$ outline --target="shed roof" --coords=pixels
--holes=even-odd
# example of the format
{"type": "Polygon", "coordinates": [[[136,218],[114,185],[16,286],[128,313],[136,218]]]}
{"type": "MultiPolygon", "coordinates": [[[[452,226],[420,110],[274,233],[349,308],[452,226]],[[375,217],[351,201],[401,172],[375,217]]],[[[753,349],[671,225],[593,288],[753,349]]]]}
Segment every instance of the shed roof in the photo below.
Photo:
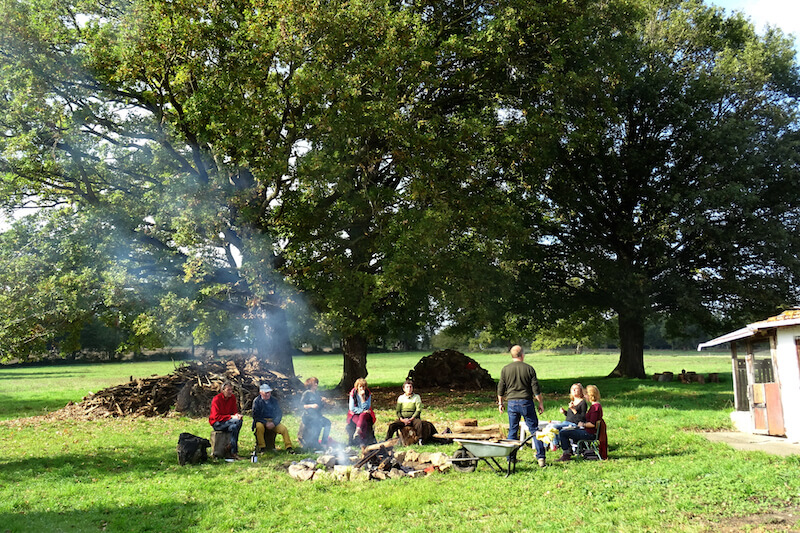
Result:
{"type": "Polygon", "coordinates": [[[698,345],[698,351],[709,347],[750,337],[755,335],[760,331],[769,329],[796,325],[800,325],[800,309],[792,309],[783,312],[779,315],[757,322],[750,324],[743,328],[716,338],[705,342],[698,345]]]}

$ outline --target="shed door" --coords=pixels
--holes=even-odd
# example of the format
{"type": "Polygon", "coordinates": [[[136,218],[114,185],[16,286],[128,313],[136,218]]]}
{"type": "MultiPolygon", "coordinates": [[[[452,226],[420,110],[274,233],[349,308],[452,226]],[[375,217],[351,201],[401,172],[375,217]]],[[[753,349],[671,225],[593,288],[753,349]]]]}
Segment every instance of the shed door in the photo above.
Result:
{"type": "Polygon", "coordinates": [[[755,365],[762,371],[756,373],[756,379],[769,379],[769,382],[757,382],[752,385],[753,413],[754,426],[756,430],[766,431],[769,435],[784,436],[785,431],[779,383],[771,381],[773,375],[771,361],[767,360],[758,360],[755,365]]]}

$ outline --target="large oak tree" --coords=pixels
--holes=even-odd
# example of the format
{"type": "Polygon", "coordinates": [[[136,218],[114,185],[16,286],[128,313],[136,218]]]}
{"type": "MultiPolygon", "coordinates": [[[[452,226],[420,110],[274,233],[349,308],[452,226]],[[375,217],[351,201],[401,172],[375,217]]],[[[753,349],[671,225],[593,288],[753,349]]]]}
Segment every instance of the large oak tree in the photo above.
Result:
{"type": "MultiPolygon", "coordinates": [[[[534,267],[523,274],[530,305],[564,313],[585,309],[618,315],[620,358],[613,375],[644,378],[643,343],[646,320],[658,313],[669,313],[673,319],[711,324],[714,318],[763,316],[782,304],[796,303],[800,265],[795,252],[800,246],[800,145],[797,110],[800,82],[791,41],[772,29],[760,37],[741,15],[730,16],[698,2],[639,1],[631,2],[575,2],[576,18],[568,33],[553,37],[549,65],[541,69],[541,53],[518,47],[510,56],[518,71],[518,107],[526,118],[519,123],[534,142],[517,189],[520,207],[531,211],[526,238],[516,243],[534,267]],[[565,48],[564,41],[581,43],[578,49],[565,48]]],[[[520,31],[520,43],[544,26],[533,21],[520,31]]]]}

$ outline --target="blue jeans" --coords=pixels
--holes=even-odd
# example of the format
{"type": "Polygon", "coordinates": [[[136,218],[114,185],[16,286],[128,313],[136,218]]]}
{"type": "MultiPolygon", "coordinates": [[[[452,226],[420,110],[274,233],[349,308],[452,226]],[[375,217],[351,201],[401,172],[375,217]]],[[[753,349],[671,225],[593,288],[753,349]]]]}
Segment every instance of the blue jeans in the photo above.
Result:
{"type": "Polygon", "coordinates": [[[560,432],[562,450],[566,453],[572,453],[571,441],[577,442],[581,440],[596,440],[596,435],[588,432],[584,429],[576,428],[574,429],[566,429],[560,432]]]}
{"type": "MultiPolygon", "coordinates": [[[[524,419],[528,427],[535,432],[538,425],[538,419],[533,400],[508,400],[508,409],[509,427],[508,438],[515,440],[519,438],[519,425],[520,419],[524,419]]],[[[537,447],[537,458],[539,457],[537,447]]],[[[544,457],[544,451],[541,456],[544,457]]]]}
{"type": "Polygon", "coordinates": [[[222,431],[231,433],[231,453],[238,456],[238,437],[243,421],[242,419],[229,419],[228,421],[216,422],[212,426],[215,431],[222,431]]]}

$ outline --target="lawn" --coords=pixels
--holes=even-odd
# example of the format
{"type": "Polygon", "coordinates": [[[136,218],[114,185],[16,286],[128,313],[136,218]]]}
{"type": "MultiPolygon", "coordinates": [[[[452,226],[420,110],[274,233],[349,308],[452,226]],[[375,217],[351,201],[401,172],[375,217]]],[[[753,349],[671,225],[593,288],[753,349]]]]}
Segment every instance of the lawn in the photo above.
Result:
{"type": "MultiPolygon", "coordinates": [[[[506,480],[482,465],[473,473],[450,472],[421,478],[368,482],[296,482],[285,473],[285,466],[297,458],[279,452],[258,462],[216,463],[180,468],[174,449],[180,431],[208,435],[207,420],[181,417],[122,419],[96,421],[52,420],[43,417],[21,418],[62,407],[67,401],[79,401],[87,392],[134,378],[170,372],[173,363],[137,363],[0,369],[0,425],[0,517],[4,531],[386,531],[542,531],[546,530],[625,531],[797,530],[800,505],[800,458],[736,451],[724,444],[710,444],[700,432],[728,428],[732,399],[729,356],[722,354],[648,354],[645,360],[648,373],[687,370],[722,373],[723,382],[702,385],[605,378],[617,362],[615,354],[531,355],[527,360],[537,368],[545,395],[545,419],[559,419],[558,406],[565,404],[570,382],[597,383],[609,428],[610,461],[554,463],[557,453],[549,454],[547,469],[535,467],[531,449],[522,450],[517,474],[506,480]]],[[[440,427],[469,415],[484,424],[508,422],[496,409],[494,391],[472,392],[424,391],[425,417],[440,427]]],[[[370,386],[399,393],[402,379],[424,353],[370,355],[370,386]]],[[[334,385],[341,375],[341,355],[295,357],[297,374],[319,376],[323,388],[334,385]]],[[[470,354],[496,378],[509,355],[470,354]]],[[[393,418],[393,405],[378,405],[378,436],[393,418]]],[[[334,438],[344,437],[344,406],[329,414],[334,423],[334,438]]],[[[457,445],[424,446],[426,450],[453,453],[457,445]]],[[[291,434],[296,436],[298,419],[291,414],[285,418],[291,434]]],[[[244,430],[240,440],[244,449],[252,445],[252,435],[244,430]]]]}

